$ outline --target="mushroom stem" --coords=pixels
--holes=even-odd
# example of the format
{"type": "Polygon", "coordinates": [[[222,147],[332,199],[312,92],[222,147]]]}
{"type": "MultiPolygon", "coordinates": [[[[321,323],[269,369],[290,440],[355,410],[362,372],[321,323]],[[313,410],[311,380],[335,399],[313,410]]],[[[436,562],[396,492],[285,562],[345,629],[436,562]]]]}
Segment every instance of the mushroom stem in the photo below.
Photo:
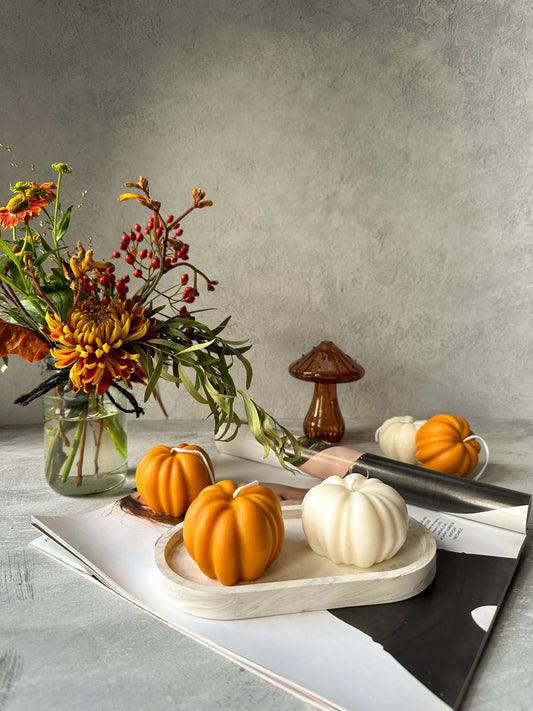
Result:
{"type": "Polygon", "coordinates": [[[308,411],[304,421],[304,431],[307,436],[314,439],[321,439],[329,442],[336,443],[342,439],[345,429],[345,423],[338,403],[336,389],[336,383],[323,383],[317,382],[315,384],[313,397],[308,411]]]}

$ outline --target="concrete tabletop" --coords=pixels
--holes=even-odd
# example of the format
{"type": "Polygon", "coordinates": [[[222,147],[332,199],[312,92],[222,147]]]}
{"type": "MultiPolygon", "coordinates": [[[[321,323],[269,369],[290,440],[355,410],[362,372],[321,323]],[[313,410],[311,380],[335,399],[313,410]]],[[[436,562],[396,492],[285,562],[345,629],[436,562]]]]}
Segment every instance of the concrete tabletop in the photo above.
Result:
{"type": "MultiPolygon", "coordinates": [[[[37,534],[30,524],[31,515],[57,515],[79,513],[102,506],[120,496],[120,490],[93,497],[67,498],[55,494],[44,481],[42,431],[41,425],[21,425],[0,428],[0,479],[2,489],[0,607],[0,711],[27,711],[31,709],[119,711],[129,709],[210,711],[214,710],[301,711],[314,707],[192,640],[50,559],[27,547],[37,534]]],[[[464,702],[461,711],[528,711],[533,708],[532,601],[533,583],[531,529],[520,562],[464,702]]],[[[484,482],[533,493],[533,420],[489,420],[476,423],[475,429],[488,443],[491,455],[484,482]]],[[[130,473],[125,486],[131,487],[137,461],[155,444],[197,443],[215,455],[211,422],[142,420],[128,421],[130,473]]],[[[380,453],[373,439],[378,420],[348,421],[344,442],[362,450],[380,453]]],[[[302,423],[286,422],[296,432],[302,423]]]]}

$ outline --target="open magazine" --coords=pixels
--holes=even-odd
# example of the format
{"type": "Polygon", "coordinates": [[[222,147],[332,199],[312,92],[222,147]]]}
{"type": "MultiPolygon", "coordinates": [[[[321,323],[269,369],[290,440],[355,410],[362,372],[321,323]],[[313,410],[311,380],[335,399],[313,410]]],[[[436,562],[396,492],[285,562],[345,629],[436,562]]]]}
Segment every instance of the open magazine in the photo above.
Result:
{"type": "MultiPolygon", "coordinates": [[[[523,493],[428,472],[416,492],[402,491],[397,478],[394,485],[407,500],[410,516],[430,530],[437,540],[437,572],[434,581],[419,595],[399,602],[239,620],[209,620],[182,612],[160,587],[153,553],[157,541],[172,525],[136,517],[126,504],[130,496],[87,514],[63,516],[33,516],[32,525],[42,533],[31,545],[100,584],[173,627],[320,708],[350,711],[376,711],[391,707],[398,711],[458,709],[513,575],[524,542],[531,496],[523,493]],[[451,504],[441,510],[422,505],[425,497],[432,505],[437,500],[451,504]],[[464,511],[464,498],[473,502],[464,511]]],[[[242,483],[254,480],[303,492],[318,481],[300,468],[293,474],[254,459],[262,457],[244,436],[232,446],[232,454],[220,453],[213,460],[217,480],[229,478],[242,483]]],[[[317,453],[303,440],[302,457],[306,460],[317,453]]]]}

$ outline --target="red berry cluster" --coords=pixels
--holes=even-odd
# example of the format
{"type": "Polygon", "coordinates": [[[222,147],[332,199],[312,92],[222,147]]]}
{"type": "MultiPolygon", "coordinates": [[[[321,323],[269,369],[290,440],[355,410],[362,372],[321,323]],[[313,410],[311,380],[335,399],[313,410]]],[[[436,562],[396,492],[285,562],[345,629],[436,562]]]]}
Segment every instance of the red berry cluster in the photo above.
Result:
{"type": "MultiPolygon", "coordinates": [[[[139,224],[135,224],[129,233],[123,232],[119,246],[120,251],[116,250],[112,252],[112,257],[118,259],[122,256],[121,251],[126,253],[123,258],[127,264],[134,267],[133,274],[134,278],[144,278],[148,279],[154,270],[159,270],[161,266],[161,252],[160,248],[165,232],[166,226],[156,213],[149,218],[146,226],[143,230],[139,224]],[[147,247],[141,246],[146,237],[147,247]]],[[[188,261],[189,245],[183,242],[180,238],[183,232],[178,223],[171,227],[175,233],[171,236],[167,236],[166,241],[169,256],[164,256],[163,272],[169,271],[180,261],[188,261]]],[[[184,293],[184,300],[191,304],[195,297],[194,290],[187,286],[184,293]]],[[[187,274],[181,274],[181,285],[187,284],[189,278],[187,274]]],[[[173,223],[174,219],[173,215],[168,215],[166,221],[169,225],[173,223]]]]}
{"type": "MultiPolygon", "coordinates": [[[[136,292],[141,304],[148,303],[148,311],[152,308],[151,298],[165,297],[171,309],[175,314],[180,303],[193,304],[199,294],[197,286],[199,278],[205,280],[207,291],[213,291],[218,282],[211,279],[191,263],[186,265],[192,275],[193,283],[189,285],[189,273],[183,273],[178,281],[166,288],[160,289],[159,285],[162,278],[169,271],[182,265],[189,260],[189,247],[181,238],[183,234],[180,224],[184,218],[196,209],[212,205],[211,200],[204,200],[205,192],[193,187],[193,204],[189,207],[177,218],[170,214],[163,218],[160,212],[161,203],[151,198],[148,187],[148,181],[141,177],[137,183],[126,182],[125,187],[139,189],[139,194],[131,193],[124,193],[119,197],[120,201],[134,199],[152,212],[144,229],[136,223],[131,231],[123,233],[118,250],[113,251],[112,257],[119,260],[124,252],[124,261],[133,268],[133,278],[142,280],[136,292]]],[[[184,306],[177,313],[178,317],[194,320],[184,306]]],[[[191,325],[186,332],[194,333],[191,325]]]]}
{"type": "MultiPolygon", "coordinates": [[[[106,268],[97,268],[93,269],[90,275],[86,274],[81,277],[81,290],[85,293],[99,296],[100,302],[105,305],[109,304],[113,298],[117,298],[121,300],[125,300],[128,290],[127,284],[130,280],[129,274],[117,279],[115,275],[115,266],[112,265],[106,268]]],[[[136,302],[140,300],[139,295],[135,295],[131,298],[136,302]]]]}

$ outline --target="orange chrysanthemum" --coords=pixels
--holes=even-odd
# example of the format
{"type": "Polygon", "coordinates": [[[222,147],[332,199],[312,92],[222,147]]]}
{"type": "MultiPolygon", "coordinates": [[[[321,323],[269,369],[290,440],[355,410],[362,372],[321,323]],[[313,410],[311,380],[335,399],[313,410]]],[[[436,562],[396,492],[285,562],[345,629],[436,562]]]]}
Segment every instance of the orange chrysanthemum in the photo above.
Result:
{"type": "Polygon", "coordinates": [[[58,360],[54,365],[58,368],[70,368],[70,379],[75,393],[81,390],[88,392],[95,388],[99,396],[107,391],[112,381],[121,381],[130,389],[132,382],[143,382],[147,374],[131,344],[147,341],[155,337],[155,319],[146,318],[143,306],[135,304],[132,300],[120,301],[113,300],[106,306],[94,297],[90,297],[75,308],[64,325],[56,314],[47,314],[47,321],[51,330],[50,337],[62,345],[51,350],[51,355],[58,360]]]}
{"type": "Polygon", "coordinates": [[[57,188],[56,183],[44,183],[40,185],[34,182],[26,184],[27,188],[24,192],[19,192],[9,201],[5,207],[0,208],[0,224],[3,229],[10,229],[20,222],[26,223],[35,217],[39,215],[42,207],[47,205],[54,200],[56,196],[53,190],[57,188]]]}

